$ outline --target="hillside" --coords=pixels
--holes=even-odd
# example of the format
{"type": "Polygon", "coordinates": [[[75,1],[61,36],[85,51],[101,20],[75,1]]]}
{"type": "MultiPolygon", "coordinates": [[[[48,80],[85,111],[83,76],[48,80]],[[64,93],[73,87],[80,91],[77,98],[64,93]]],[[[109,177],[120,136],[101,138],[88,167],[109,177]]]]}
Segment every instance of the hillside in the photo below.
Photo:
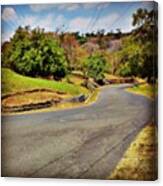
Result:
{"type": "Polygon", "coordinates": [[[71,95],[77,95],[81,93],[87,94],[88,92],[88,90],[78,85],[70,84],[66,82],[62,82],[51,80],[47,80],[39,78],[33,78],[25,76],[20,75],[16,73],[11,70],[6,68],[2,68],[2,94],[14,93],[15,92],[28,90],[33,89],[40,89],[44,88],[51,89],[55,91],[58,91],[70,94],[71,95]]]}

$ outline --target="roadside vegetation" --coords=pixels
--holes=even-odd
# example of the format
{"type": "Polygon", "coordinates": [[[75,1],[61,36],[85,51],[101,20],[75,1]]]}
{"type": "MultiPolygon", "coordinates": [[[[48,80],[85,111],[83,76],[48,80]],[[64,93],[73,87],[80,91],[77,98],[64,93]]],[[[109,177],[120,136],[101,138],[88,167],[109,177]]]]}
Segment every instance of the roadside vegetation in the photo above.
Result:
{"type": "Polygon", "coordinates": [[[118,164],[115,169],[112,173],[108,178],[109,179],[115,179],[136,180],[156,180],[157,178],[157,129],[155,125],[154,124],[150,124],[144,128],[137,136],[135,140],[133,141],[121,160],[118,164]]]}
{"type": "Polygon", "coordinates": [[[2,95],[5,94],[23,91],[27,90],[43,88],[50,89],[61,92],[66,93],[72,95],[77,95],[81,93],[88,93],[88,90],[85,88],[78,85],[70,84],[66,82],[54,81],[54,80],[52,81],[40,78],[34,78],[20,75],[6,68],[2,68],[2,95]]]}
{"type": "MultiPolygon", "coordinates": [[[[151,123],[141,130],[139,134],[137,135],[135,139],[130,145],[123,157],[115,168],[112,173],[108,178],[109,179],[116,179],[137,180],[156,180],[157,178],[157,148],[158,144],[157,139],[157,128],[156,123],[151,123]]],[[[145,83],[146,84],[139,85],[132,88],[129,88],[128,91],[130,91],[134,93],[146,96],[151,99],[154,99],[154,97],[157,93],[157,87],[155,87],[149,84],[145,83]]]]}
{"type": "Polygon", "coordinates": [[[152,83],[152,85],[147,83],[145,83],[141,85],[137,85],[131,88],[128,88],[127,90],[134,93],[146,96],[152,99],[154,99],[155,95],[156,96],[158,89],[157,84],[153,85],[152,83]]]}

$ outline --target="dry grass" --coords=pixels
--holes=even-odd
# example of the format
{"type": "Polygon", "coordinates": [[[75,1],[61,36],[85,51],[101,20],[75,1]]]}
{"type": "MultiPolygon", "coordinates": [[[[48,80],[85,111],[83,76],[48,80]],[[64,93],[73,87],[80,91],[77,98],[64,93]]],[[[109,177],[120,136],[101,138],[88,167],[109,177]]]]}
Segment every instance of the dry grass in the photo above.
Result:
{"type": "MultiPolygon", "coordinates": [[[[55,111],[59,110],[63,110],[75,108],[79,107],[88,106],[90,104],[91,104],[96,101],[98,96],[99,90],[97,89],[91,94],[90,94],[88,99],[84,102],[79,103],[75,102],[77,103],[73,102],[75,103],[71,102],[65,102],[57,104],[56,104],[53,106],[49,108],[39,109],[37,110],[25,111],[18,113],[17,112],[13,113],[6,113],[8,114],[2,113],[4,115],[15,115],[24,114],[43,112],[55,111]]],[[[61,95],[65,97],[66,96],[68,95],[61,95]]],[[[14,104],[15,106],[15,101],[14,104]]]]}
{"type": "Polygon", "coordinates": [[[153,86],[146,83],[144,84],[140,85],[132,87],[133,88],[130,88],[126,89],[130,92],[131,92],[142,95],[146,96],[153,99],[156,93],[157,93],[157,88],[158,90],[157,85],[153,86]]]}
{"type": "Polygon", "coordinates": [[[147,126],[140,132],[136,138],[132,143],[126,152],[124,156],[110,176],[109,175],[108,179],[115,179],[136,180],[156,180],[157,178],[157,139],[156,135],[157,131],[156,126],[153,124],[147,126]]]}
{"type": "MultiPolygon", "coordinates": [[[[112,173],[108,178],[109,179],[113,179],[134,180],[156,180],[157,178],[157,129],[156,125],[152,124],[149,124],[143,129],[141,131],[137,136],[134,141],[133,141],[116,167],[112,173]]],[[[138,94],[146,96],[152,99],[154,98],[155,93],[157,93],[157,87],[158,86],[154,87],[146,83],[142,85],[136,86],[132,88],[127,89],[127,91],[138,94]]]]}
{"type": "Polygon", "coordinates": [[[45,92],[41,92],[37,91],[39,92],[26,93],[19,95],[9,96],[11,97],[6,98],[3,100],[2,101],[2,105],[7,106],[18,106],[26,104],[36,103],[41,102],[48,101],[53,99],[54,100],[60,100],[65,97],[69,95],[63,94],[61,95],[53,92],[43,91],[45,92]]]}
{"type": "Polygon", "coordinates": [[[105,76],[105,78],[109,80],[116,79],[120,79],[120,77],[119,76],[106,73],[105,76]]]}

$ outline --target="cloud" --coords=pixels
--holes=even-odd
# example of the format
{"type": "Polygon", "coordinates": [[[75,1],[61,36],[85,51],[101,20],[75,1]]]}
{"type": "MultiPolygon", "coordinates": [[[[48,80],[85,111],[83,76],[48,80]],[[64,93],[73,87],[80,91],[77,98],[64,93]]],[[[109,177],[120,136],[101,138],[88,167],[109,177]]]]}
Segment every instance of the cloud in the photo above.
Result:
{"type": "Polygon", "coordinates": [[[38,27],[43,28],[47,31],[48,31],[52,30],[54,23],[54,15],[52,14],[48,14],[41,19],[40,16],[35,15],[31,16],[33,15],[26,15],[19,18],[21,19],[18,19],[17,24],[18,25],[22,26],[23,27],[29,25],[32,29],[38,27]]]}
{"type": "Polygon", "coordinates": [[[97,7],[97,9],[105,8],[111,3],[64,3],[60,4],[62,3],[58,3],[54,4],[37,4],[29,5],[32,11],[36,12],[40,12],[45,10],[49,10],[50,9],[55,8],[59,10],[72,11],[74,11],[80,8],[89,9],[97,7]]]}
{"type": "Polygon", "coordinates": [[[35,27],[39,26],[38,27],[46,29],[44,30],[46,31],[50,31],[55,28],[53,27],[55,26],[54,23],[54,16],[51,14],[49,14],[43,19],[38,18],[34,24],[34,28],[35,27]]]}
{"type": "Polygon", "coordinates": [[[98,3],[83,3],[82,5],[84,9],[88,9],[95,8],[96,7],[98,3]]]}
{"type": "Polygon", "coordinates": [[[80,4],[76,3],[69,3],[67,4],[58,4],[58,6],[57,6],[59,10],[62,10],[73,11],[79,8],[80,8],[80,4]]]}
{"type": "Polygon", "coordinates": [[[111,13],[113,14],[110,14],[106,16],[104,16],[100,18],[96,21],[94,25],[91,25],[91,27],[89,27],[89,30],[87,30],[88,26],[90,23],[91,21],[92,23],[92,19],[90,16],[89,18],[85,17],[78,17],[70,21],[69,26],[69,30],[72,31],[80,31],[86,33],[84,32],[89,32],[96,31],[100,29],[102,29],[109,30],[112,25],[116,20],[119,16],[119,14],[115,13],[111,13]]]}
{"type": "Polygon", "coordinates": [[[107,29],[110,29],[115,22],[116,20],[119,16],[119,14],[117,13],[114,13],[110,14],[99,19],[95,25],[94,28],[96,30],[101,29],[105,29],[103,28],[107,29]]]}
{"type": "Polygon", "coordinates": [[[3,32],[2,31],[1,43],[6,42],[4,41],[9,41],[10,38],[14,35],[14,31],[13,30],[11,31],[5,32],[7,31],[3,32]]]}
{"type": "Polygon", "coordinates": [[[69,26],[69,31],[75,31],[73,32],[78,31],[84,32],[85,31],[87,26],[91,20],[91,18],[88,18],[78,17],[70,21],[69,26]]]}
{"type": "Polygon", "coordinates": [[[63,24],[67,22],[63,15],[58,15],[56,18],[53,14],[49,14],[41,18],[37,15],[31,15],[19,16],[19,19],[17,19],[15,25],[18,25],[15,27],[11,27],[9,31],[2,29],[2,42],[9,40],[13,35],[15,31],[15,29],[19,26],[23,26],[21,27],[27,26],[27,25],[31,27],[31,29],[38,27],[46,29],[44,30],[47,31],[54,31],[57,27],[61,27],[63,24]]]}
{"type": "Polygon", "coordinates": [[[97,9],[105,8],[109,6],[110,3],[106,2],[108,3],[84,3],[83,6],[84,9],[91,9],[97,7],[97,9]]]}
{"type": "Polygon", "coordinates": [[[17,19],[17,15],[14,9],[10,7],[6,7],[6,9],[5,7],[2,13],[2,20],[7,21],[15,21],[17,19]]]}
{"type": "Polygon", "coordinates": [[[17,22],[18,25],[25,26],[30,25],[31,26],[35,24],[36,22],[37,24],[38,18],[35,16],[28,15],[20,17],[18,21],[17,22]]]}
{"type": "Polygon", "coordinates": [[[41,11],[50,9],[56,7],[56,5],[48,4],[31,4],[33,5],[29,5],[32,11],[36,12],[40,12],[41,11]]]}
{"type": "Polygon", "coordinates": [[[57,4],[37,4],[29,5],[32,11],[36,12],[40,12],[46,10],[52,9],[53,8],[57,8],[59,10],[73,11],[79,8],[80,6],[80,4],[76,3],[59,4],[59,3],[57,4]]]}

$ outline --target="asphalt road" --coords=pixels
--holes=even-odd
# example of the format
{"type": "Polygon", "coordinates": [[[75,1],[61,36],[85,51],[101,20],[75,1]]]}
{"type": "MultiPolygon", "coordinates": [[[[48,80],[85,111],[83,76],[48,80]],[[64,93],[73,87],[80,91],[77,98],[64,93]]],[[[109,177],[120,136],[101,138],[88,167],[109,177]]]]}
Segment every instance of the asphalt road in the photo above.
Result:
{"type": "Polygon", "coordinates": [[[127,92],[123,89],[128,85],[122,85],[118,86],[110,86],[102,89],[98,99],[95,103],[85,107],[46,113],[37,113],[21,115],[7,116],[2,116],[2,176],[30,177],[75,178],[83,178],[106,179],[122,157],[125,151],[135,136],[143,126],[152,120],[153,104],[148,98],[127,92]]]}

